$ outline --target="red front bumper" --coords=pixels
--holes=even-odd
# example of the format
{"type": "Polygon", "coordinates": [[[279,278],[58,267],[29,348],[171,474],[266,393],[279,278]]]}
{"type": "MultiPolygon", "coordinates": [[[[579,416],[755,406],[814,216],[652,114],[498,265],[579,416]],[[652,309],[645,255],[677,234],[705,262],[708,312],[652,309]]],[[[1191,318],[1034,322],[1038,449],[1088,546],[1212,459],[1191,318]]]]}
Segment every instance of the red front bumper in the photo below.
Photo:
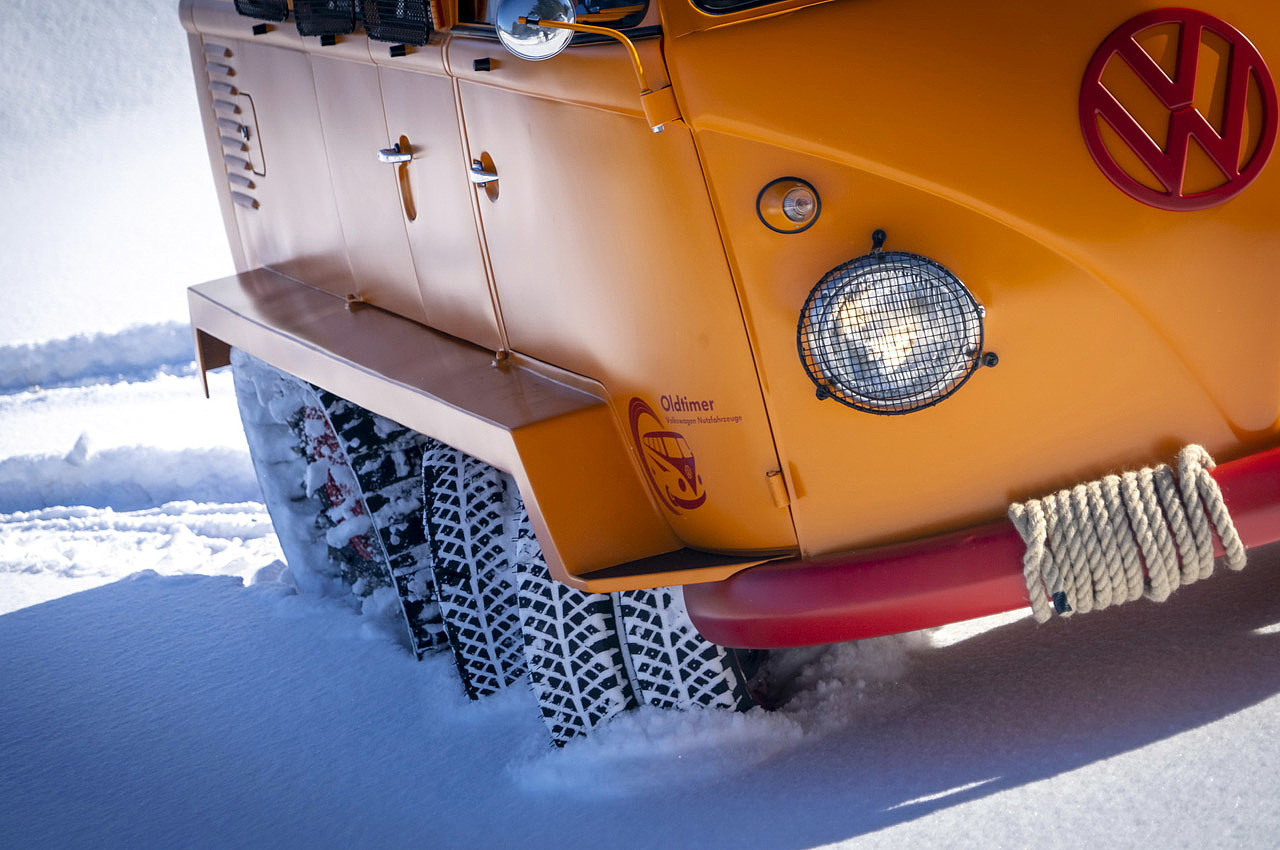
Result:
{"type": "MultiPolygon", "coordinates": [[[[809,561],[796,560],[763,564],[717,582],[684,587],[686,608],[699,631],[713,643],[744,648],[773,648],[822,644],[879,636],[941,625],[1029,606],[1022,566],[1024,543],[1010,521],[1003,520],[976,528],[897,545],[809,561]]],[[[1212,471],[1245,546],[1251,548],[1280,540],[1280,447],[1220,465],[1212,471]]]]}

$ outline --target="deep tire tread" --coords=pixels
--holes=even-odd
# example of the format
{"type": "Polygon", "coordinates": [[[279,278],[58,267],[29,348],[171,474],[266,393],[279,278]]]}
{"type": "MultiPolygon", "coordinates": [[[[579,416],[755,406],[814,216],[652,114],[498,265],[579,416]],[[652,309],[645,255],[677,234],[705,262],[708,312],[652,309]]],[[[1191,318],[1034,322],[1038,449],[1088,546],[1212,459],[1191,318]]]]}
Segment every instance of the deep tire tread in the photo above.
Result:
{"type": "Polygon", "coordinates": [[[695,707],[746,710],[755,704],[731,651],[708,641],[698,633],[689,618],[679,588],[660,588],[649,590],[623,591],[618,594],[623,633],[635,676],[634,686],[643,704],[663,708],[686,709],[695,707]]]}
{"type": "Polygon", "coordinates": [[[519,608],[530,681],[553,742],[558,746],[587,733],[609,719],[638,704],[627,678],[622,646],[616,628],[612,602],[606,595],[583,593],[551,578],[529,522],[527,511],[520,505],[518,539],[519,608]]]}
{"type": "Polygon", "coordinates": [[[554,743],[560,745],[584,735],[625,710],[641,705],[680,710],[698,707],[745,710],[755,704],[734,653],[704,640],[690,622],[678,587],[589,595],[552,579],[513,479],[483,462],[236,352],[237,395],[247,427],[292,430],[297,459],[253,456],[260,476],[304,477],[301,486],[271,481],[288,504],[271,504],[273,522],[289,522],[300,539],[308,539],[307,560],[329,556],[321,574],[338,575],[360,597],[390,585],[397,589],[417,656],[449,645],[465,691],[474,699],[528,679],[554,743]]]}
{"type": "Polygon", "coordinates": [[[510,521],[513,513],[505,479],[498,470],[444,444],[433,440],[423,455],[423,486],[427,509],[425,515],[435,587],[453,655],[466,692],[473,699],[496,692],[520,680],[526,674],[514,569],[515,533],[510,521]]]}

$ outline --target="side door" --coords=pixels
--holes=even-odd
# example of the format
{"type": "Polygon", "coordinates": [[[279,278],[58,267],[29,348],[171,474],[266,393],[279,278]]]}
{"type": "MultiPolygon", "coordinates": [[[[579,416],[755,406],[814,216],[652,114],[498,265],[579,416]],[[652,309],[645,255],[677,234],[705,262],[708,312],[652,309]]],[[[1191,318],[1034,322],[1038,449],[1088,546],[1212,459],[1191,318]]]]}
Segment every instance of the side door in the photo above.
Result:
{"type": "Polygon", "coordinates": [[[432,327],[494,351],[506,348],[484,259],[470,183],[461,163],[465,162],[453,80],[445,72],[443,38],[402,55],[383,44],[370,42],[378,74],[388,147],[399,147],[413,156],[404,164],[379,163],[387,174],[394,175],[401,216],[427,321],[432,327]]]}
{"type": "MultiPolygon", "coordinates": [[[[505,53],[481,9],[465,9],[447,47],[448,70],[456,77],[467,162],[496,175],[497,181],[474,188],[496,293],[510,349],[603,383],[654,498],[680,538],[697,548],[748,553],[792,552],[797,544],[785,500],[769,484],[779,464],[742,315],[692,136],[679,121],[654,134],[643,116],[636,77],[625,49],[611,40],[581,40],[549,61],[527,62],[505,53]]],[[[627,13],[645,69],[655,84],[664,74],[656,10],[633,6],[627,13]]],[[[579,14],[599,16],[595,6],[579,14]]]]}
{"type": "Polygon", "coordinates": [[[443,35],[413,46],[377,40],[358,32],[327,37],[301,36],[293,23],[255,24],[256,18],[241,15],[228,0],[194,0],[186,7],[203,39],[210,96],[230,188],[228,210],[239,236],[242,268],[268,267],[339,296],[352,296],[493,350],[504,347],[466,173],[454,83],[445,70],[443,35]]]}
{"type": "Polygon", "coordinates": [[[316,38],[307,39],[318,107],[329,161],[329,170],[353,274],[354,296],[426,324],[432,321],[424,307],[400,209],[396,176],[392,166],[379,160],[380,151],[391,147],[383,112],[379,68],[371,61],[370,46],[363,38],[341,37],[336,44],[322,46],[316,38]]]}
{"type": "Polygon", "coordinates": [[[495,306],[482,255],[468,179],[456,165],[464,159],[453,83],[444,70],[443,38],[432,43],[394,51],[386,42],[352,39],[344,54],[344,42],[313,52],[312,67],[333,180],[354,276],[363,298],[450,334],[495,350],[502,347],[495,306]]]}

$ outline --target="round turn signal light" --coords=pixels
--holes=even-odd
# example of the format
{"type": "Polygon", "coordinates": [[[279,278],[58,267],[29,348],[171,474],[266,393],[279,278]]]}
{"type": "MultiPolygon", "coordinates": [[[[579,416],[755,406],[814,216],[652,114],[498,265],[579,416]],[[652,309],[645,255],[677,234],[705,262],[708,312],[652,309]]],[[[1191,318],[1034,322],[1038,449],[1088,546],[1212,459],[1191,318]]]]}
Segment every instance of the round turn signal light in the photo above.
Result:
{"type": "Polygon", "coordinates": [[[761,190],[757,198],[757,213],[763,224],[775,232],[784,233],[797,233],[809,229],[822,211],[820,197],[812,185],[806,181],[795,177],[785,177],[772,181],[761,190]]]}

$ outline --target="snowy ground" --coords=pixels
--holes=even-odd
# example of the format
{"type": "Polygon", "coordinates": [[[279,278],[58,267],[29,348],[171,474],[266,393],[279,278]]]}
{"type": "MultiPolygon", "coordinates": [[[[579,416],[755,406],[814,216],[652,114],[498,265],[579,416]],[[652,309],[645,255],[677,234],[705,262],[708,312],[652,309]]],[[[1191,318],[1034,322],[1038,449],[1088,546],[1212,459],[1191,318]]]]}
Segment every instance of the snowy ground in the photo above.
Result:
{"type": "Polygon", "coordinates": [[[1259,552],[1246,572],[1183,589],[1167,605],[1144,604],[1041,626],[1017,615],[830,650],[800,675],[788,706],[772,714],[642,712],[617,720],[592,739],[550,750],[533,698],[520,689],[480,703],[467,702],[446,656],[415,662],[398,640],[395,621],[296,592],[281,562],[236,425],[229,376],[216,374],[206,402],[183,352],[129,358],[140,339],[152,347],[164,327],[0,351],[0,363],[44,362],[33,384],[0,393],[0,612],[0,847],[403,847],[434,846],[811,848],[820,846],[1075,847],[1275,847],[1280,828],[1274,772],[1280,760],[1280,601],[1275,592],[1280,551],[1259,552]],[[98,358],[76,358],[85,345],[100,347],[98,358]]]}
{"type": "Polygon", "coordinates": [[[301,847],[328,848],[492,847],[745,848],[886,847],[1274,847],[1280,844],[1280,642],[1279,549],[1254,554],[1247,571],[1181,590],[1166,606],[1144,603],[1039,627],[1018,615],[828,650],[798,675],[789,704],[774,714],[637,712],[562,750],[549,749],[533,698],[519,688],[476,704],[466,701],[446,656],[413,662],[390,619],[296,592],[265,514],[237,424],[229,376],[215,375],[207,402],[191,367],[182,287],[229,271],[171,0],[87,6],[67,0],[8,0],[0,28],[6,74],[0,76],[0,238],[8,309],[0,313],[0,848],[301,847]],[[151,51],[119,50],[124,35],[151,39],[151,51]]]}

